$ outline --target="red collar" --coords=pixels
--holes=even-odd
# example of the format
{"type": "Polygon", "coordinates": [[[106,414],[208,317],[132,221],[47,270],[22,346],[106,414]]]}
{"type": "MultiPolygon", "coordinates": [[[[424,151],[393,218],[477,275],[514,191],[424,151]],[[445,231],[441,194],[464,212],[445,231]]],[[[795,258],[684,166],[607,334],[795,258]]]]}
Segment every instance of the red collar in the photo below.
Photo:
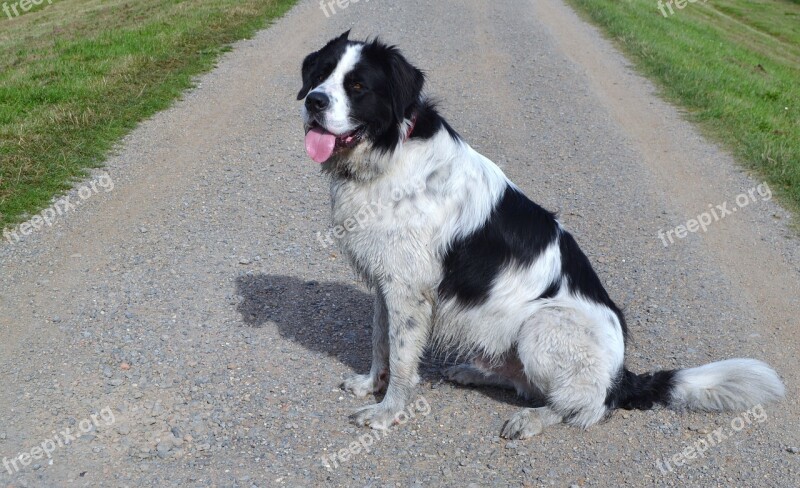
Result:
{"type": "Polygon", "coordinates": [[[415,128],[417,120],[417,116],[418,115],[414,114],[411,119],[411,124],[406,134],[404,142],[409,140],[415,128]]]}

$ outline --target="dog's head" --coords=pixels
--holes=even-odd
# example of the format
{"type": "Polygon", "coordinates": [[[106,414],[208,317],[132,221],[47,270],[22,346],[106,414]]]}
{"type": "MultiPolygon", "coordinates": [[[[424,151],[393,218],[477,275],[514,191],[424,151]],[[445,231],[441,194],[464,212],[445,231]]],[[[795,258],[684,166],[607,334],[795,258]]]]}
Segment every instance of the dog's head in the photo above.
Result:
{"type": "Polygon", "coordinates": [[[392,150],[405,136],[403,121],[411,117],[419,101],[424,82],[424,74],[408,62],[395,47],[386,45],[379,41],[359,42],[348,40],[349,31],[329,42],[321,49],[308,55],[302,65],[302,87],[297,96],[298,100],[304,100],[303,114],[306,133],[306,148],[310,156],[320,164],[355,151],[392,150]]]}

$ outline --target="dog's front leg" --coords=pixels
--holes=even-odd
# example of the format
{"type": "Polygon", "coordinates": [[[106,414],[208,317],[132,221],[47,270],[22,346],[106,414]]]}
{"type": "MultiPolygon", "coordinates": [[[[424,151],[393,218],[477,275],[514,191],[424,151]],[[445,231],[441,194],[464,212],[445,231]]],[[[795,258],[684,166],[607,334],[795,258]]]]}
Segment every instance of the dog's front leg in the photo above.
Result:
{"type": "Polygon", "coordinates": [[[343,389],[352,393],[361,399],[372,393],[382,391],[386,386],[389,374],[389,323],[387,307],[382,293],[379,289],[376,294],[374,316],[372,328],[372,364],[369,374],[357,374],[349,377],[340,385],[343,389]]]}
{"type": "Polygon", "coordinates": [[[388,314],[389,330],[389,383],[385,397],[380,403],[362,408],[350,417],[356,425],[367,425],[376,429],[387,429],[394,423],[397,416],[411,399],[415,385],[419,380],[418,370],[420,359],[425,349],[430,332],[432,321],[432,301],[426,298],[424,291],[414,287],[396,285],[385,287],[383,291],[388,314]]]}

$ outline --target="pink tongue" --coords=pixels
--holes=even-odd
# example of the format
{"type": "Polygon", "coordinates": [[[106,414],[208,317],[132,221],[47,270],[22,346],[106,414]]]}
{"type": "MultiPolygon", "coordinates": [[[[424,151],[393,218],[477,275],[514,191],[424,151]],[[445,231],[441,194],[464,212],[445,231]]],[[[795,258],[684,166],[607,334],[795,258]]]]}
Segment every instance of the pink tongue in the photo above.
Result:
{"type": "Polygon", "coordinates": [[[329,159],[333,153],[336,142],[336,136],[328,132],[321,128],[317,127],[308,132],[305,139],[305,144],[308,155],[317,163],[323,163],[329,159]]]}

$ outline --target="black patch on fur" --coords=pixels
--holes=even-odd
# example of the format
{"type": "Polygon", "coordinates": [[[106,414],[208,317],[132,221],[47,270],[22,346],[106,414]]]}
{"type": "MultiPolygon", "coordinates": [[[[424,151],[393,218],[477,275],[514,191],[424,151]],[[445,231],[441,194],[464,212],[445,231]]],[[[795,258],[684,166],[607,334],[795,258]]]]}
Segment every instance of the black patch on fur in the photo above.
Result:
{"type": "Polygon", "coordinates": [[[415,108],[413,112],[417,117],[415,125],[410,137],[411,140],[418,139],[429,139],[435,136],[443,127],[454,141],[461,141],[460,136],[437,111],[435,102],[428,100],[415,108]]]}
{"type": "Polygon", "coordinates": [[[638,375],[622,368],[618,374],[612,386],[607,393],[605,404],[610,410],[620,408],[628,410],[634,409],[643,410],[652,409],[656,404],[669,405],[671,393],[675,385],[675,378],[676,370],[668,370],[638,375]]]}
{"type": "Polygon", "coordinates": [[[555,297],[559,291],[561,287],[561,280],[560,278],[553,281],[548,287],[537,299],[547,299],[555,297]]]}
{"type": "Polygon", "coordinates": [[[444,275],[438,289],[441,298],[446,299],[454,297],[464,306],[476,306],[485,302],[495,278],[506,265],[529,265],[557,238],[558,228],[554,215],[533,202],[520,192],[509,185],[495,207],[486,223],[467,237],[453,242],[444,258],[444,275]]]}
{"type": "Polygon", "coordinates": [[[574,292],[581,295],[590,300],[604,305],[611,309],[617,316],[622,328],[623,336],[627,338],[628,332],[626,323],[622,312],[613,301],[608,294],[586,256],[579,247],[573,236],[567,232],[562,230],[560,238],[560,247],[562,266],[562,276],[567,279],[570,289],[574,292]]]}
{"type": "Polygon", "coordinates": [[[367,128],[367,136],[378,150],[392,151],[401,139],[401,123],[412,115],[417,107],[425,80],[424,73],[409,63],[396,47],[387,45],[376,40],[364,44],[361,53],[361,60],[346,77],[345,84],[350,103],[352,118],[367,128]],[[347,88],[355,83],[359,83],[363,88],[358,91],[352,91],[347,88]]]}

